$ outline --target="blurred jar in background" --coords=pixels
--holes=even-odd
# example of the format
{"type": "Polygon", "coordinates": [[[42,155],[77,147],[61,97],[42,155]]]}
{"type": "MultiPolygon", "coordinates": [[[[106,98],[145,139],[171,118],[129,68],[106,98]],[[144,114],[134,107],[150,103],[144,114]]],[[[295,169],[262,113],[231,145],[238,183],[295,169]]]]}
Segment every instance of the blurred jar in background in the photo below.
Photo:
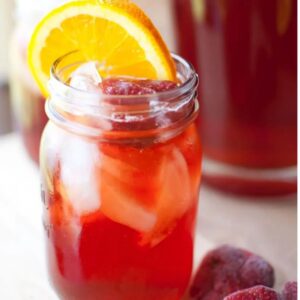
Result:
{"type": "Polygon", "coordinates": [[[9,64],[8,61],[8,41],[11,33],[12,25],[12,17],[13,5],[13,1],[4,0],[0,0],[0,46],[1,44],[0,51],[0,85],[3,84],[7,83],[8,77],[9,64]]]}
{"type": "Polygon", "coordinates": [[[35,26],[45,13],[57,5],[67,1],[57,0],[43,0],[39,1],[33,0],[16,0],[15,5],[15,28],[11,38],[10,61],[10,83],[12,106],[17,128],[21,135],[26,149],[30,157],[37,163],[39,158],[39,150],[40,138],[47,119],[44,109],[45,99],[41,94],[30,73],[27,64],[27,47],[33,30],[35,26]]]}
{"type": "Polygon", "coordinates": [[[157,1],[141,0],[131,0],[143,9],[153,22],[159,31],[171,51],[176,52],[176,46],[174,21],[173,6],[173,0],[161,0],[157,1]]]}
{"type": "Polygon", "coordinates": [[[178,44],[181,54],[191,60],[197,66],[201,84],[200,92],[201,113],[200,126],[205,157],[204,180],[214,186],[232,192],[256,195],[271,195],[292,193],[297,191],[296,175],[297,155],[297,0],[174,0],[175,15],[177,19],[178,44]]]}

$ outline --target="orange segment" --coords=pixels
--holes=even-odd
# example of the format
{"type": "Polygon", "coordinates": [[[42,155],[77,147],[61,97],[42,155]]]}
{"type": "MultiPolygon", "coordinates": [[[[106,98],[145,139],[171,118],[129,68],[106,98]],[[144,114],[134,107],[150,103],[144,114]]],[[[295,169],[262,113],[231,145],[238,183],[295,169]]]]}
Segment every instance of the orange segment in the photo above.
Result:
{"type": "MultiPolygon", "coordinates": [[[[125,154],[123,157],[115,158],[109,155],[103,154],[101,158],[101,165],[98,170],[97,177],[101,205],[100,209],[105,216],[116,222],[127,226],[139,232],[145,232],[149,231],[153,228],[156,221],[156,216],[153,210],[154,203],[152,202],[154,194],[152,179],[151,182],[142,176],[143,172],[139,166],[136,154],[132,149],[131,155],[125,154]],[[125,158],[131,156],[131,159],[135,158],[135,164],[125,158]],[[150,203],[148,197],[150,197],[152,201],[150,203]]],[[[149,176],[154,175],[152,172],[149,176]]]]}
{"type": "Polygon", "coordinates": [[[194,199],[191,195],[191,185],[188,167],[182,154],[178,148],[174,147],[170,154],[166,155],[161,165],[159,173],[157,177],[157,202],[155,210],[157,217],[157,222],[152,230],[142,235],[142,244],[150,244],[154,246],[163,240],[173,229],[176,224],[176,221],[182,217],[192,205],[194,199]]]}
{"type": "Polygon", "coordinates": [[[141,77],[152,79],[169,80],[176,80],[175,67],[169,52],[160,35],[150,20],[143,11],[131,2],[126,0],[83,0],[81,1],[73,1],[57,8],[48,14],[37,26],[30,42],[28,52],[28,62],[34,77],[43,93],[47,95],[47,83],[51,66],[56,59],[72,51],[79,50],[78,60],[98,60],[101,66],[98,72],[104,77],[113,75],[141,77]]]}
{"type": "MultiPolygon", "coordinates": [[[[101,202],[101,210],[105,216],[116,222],[127,226],[137,231],[142,232],[148,231],[152,229],[156,221],[156,215],[144,206],[142,202],[137,196],[133,189],[129,187],[126,183],[120,181],[119,178],[112,175],[103,168],[98,179],[101,202]]],[[[107,167],[106,163],[103,167],[107,167]]]]}
{"type": "Polygon", "coordinates": [[[98,173],[98,180],[101,199],[101,210],[104,215],[118,223],[125,225],[137,231],[141,234],[141,244],[154,246],[161,242],[174,228],[177,222],[188,210],[192,206],[194,198],[191,191],[193,188],[187,162],[180,149],[175,146],[167,151],[154,151],[151,149],[147,149],[144,155],[148,159],[141,160],[137,151],[127,149],[128,153],[125,148],[118,158],[113,158],[119,151],[115,148],[104,147],[104,152],[109,152],[111,156],[103,155],[101,162],[101,167],[98,173]],[[155,161],[150,151],[156,156],[155,161]],[[142,194],[138,191],[142,188],[142,194]]]}

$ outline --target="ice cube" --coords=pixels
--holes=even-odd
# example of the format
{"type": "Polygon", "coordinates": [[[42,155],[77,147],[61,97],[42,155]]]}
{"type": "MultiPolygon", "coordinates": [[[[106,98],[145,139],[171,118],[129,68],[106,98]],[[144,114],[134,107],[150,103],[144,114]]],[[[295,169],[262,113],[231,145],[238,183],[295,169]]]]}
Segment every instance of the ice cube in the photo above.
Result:
{"type": "Polygon", "coordinates": [[[77,120],[85,125],[92,126],[108,131],[112,129],[112,125],[110,121],[105,119],[104,117],[107,113],[103,107],[99,104],[101,103],[103,94],[100,85],[102,79],[98,71],[98,62],[92,61],[87,63],[83,64],[73,72],[70,78],[70,86],[77,89],[77,90],[68,90],[67,96],[72,102],[77,103],[81,101],[80,96],[79,98],[77,92],[78,89],[84,91],[92,93],[88,97],[84,99],[85,104],[84,108],[81,108],[80,112],[72,111],[71,107],[69,108],[71,113],[75,115],[75,114],[81,117],[77,120]]]}
{"type": "Polygon", "coordinates": [[[43,149],[42,153],[43,152],[46,157],[44,158],[47,166],[47,168],[51,174],[54,174],[55,170],[57,166],[58,158],[58,154],[66,136],[65,132],[63,131],[53,123],[49,122],[45,129],[45,133],[43,137],[43,143],[40,144],[43,149]]]}
{"type": "Polygon", "coordinates": [[[101,204],[97,186],[97,182],[95,173],[96,166],[99,159],[99,154],[97,146],[79,137],[74,136],[70,134],[65,140],[60,152],[61,166],[61,179],[66,191],[67,196],[73,208],[78,215],[82,215],[94,212],[99,209],[101,204]]]}
{"type": "Polygon", "coordinates": [[[100,90],[99,85],[102,81],[102,79],[98,71],[97,66],[97,62],[92,62],[94,61],[83,64],[72,73],[70,82],[70,86],[77,89],[89,92],[97,92],[102,91],[100,90]]]}

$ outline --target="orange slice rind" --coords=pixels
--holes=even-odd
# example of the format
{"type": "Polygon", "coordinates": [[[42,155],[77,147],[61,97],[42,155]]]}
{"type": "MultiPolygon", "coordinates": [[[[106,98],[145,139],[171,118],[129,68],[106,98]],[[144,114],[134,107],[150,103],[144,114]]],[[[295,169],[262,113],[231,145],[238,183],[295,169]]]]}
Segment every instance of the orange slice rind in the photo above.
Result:
{"type": "Polygon", "coordinates": [[[77,60],[98,61],[100,66],[99,71],[102,76],[129,76],[163,80],[176,80],[175,66],[166,45],[150,20],[141,9],[131,2],[126,0],[82,0],[69,2],[55,9],[45,16],[37,26],[32,36],[28,49],[28,63],[31,71],[41,90],[44,95],[48,95],[47,84],[51,66],[58,58],[70,52],[78,50],[77,60]]]}

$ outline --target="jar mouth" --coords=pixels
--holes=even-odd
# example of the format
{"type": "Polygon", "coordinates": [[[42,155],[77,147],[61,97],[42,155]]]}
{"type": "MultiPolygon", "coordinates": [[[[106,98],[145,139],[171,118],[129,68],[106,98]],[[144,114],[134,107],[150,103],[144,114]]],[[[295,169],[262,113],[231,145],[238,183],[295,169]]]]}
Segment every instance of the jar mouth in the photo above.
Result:
{"type": "MultiPolygon", "coordinates": [[[[87,62],[87,60],[81,60],[71,64],[65,64],[73,56],[80,54],[80,51],[76,50],[64,55],[56,60],[53,64],[50,71],[50,75],[49,86],[51,91],[52,87],[66,92],[66,90],[73,91],[73,93],[77,93],[79,97],[83,97],[96,98],[101,94],[101,98],[118,99],[122,98],[123,99],[139,99],[145,97],[154,97],[152,96],[167,98],[173,98],[172,96],[176,94],[181,94],[193,89],[194,86],[198,84],[198,77],[192,64],[180,56],[174,53],[171,53],[171,57],[177,66],[179,65],[182,70],[177,70],[177,78],[180,84],[180,85],[171,90],[159,92],[153,94],[135,95],[107,95],[103,94],[99,91],[88,91],[73,87],[68,83],[68,76],[79,66],[87,62]],[[183,77],[179,72],[182,71],[186,72],[183,77]],[[67,75],[63,75],[65,71],[67,75]]],[[[117,78],[118,76],[111,76],[117,78]]],[[[122,78],[127,76],[120,76],[122,78]]],[[[142,79],[141,77],[136,79],[142,79]]]]}
{"type": "Polygon", "coordinates": [[[46,109],[49,119],[71,131],[85,135],[90,135],[103,138],[104,136],[109,139],[120,139],[134,137],[138,138],[156,135],[159,135],[159,131],[170,137],[172,131],[177,131],[186,126],[196,118],[199,110],[199,105],[197,99],[198,76],[195,71],[193,66],[179,55],[171,54],[176,66],[178,80],[181,84],[170,90],[151,94],[141,95],[107,95],[102,93],[100,89],[96,91],[86,91],[70,86],[69,79],[72,73],[81,65],[88,61],[81,59],[74,63],[74,57],[80,57],[80,51],[73,51],[56,60],[51,69],[49,84],[50,97],[46,104],[46,109]]]}

